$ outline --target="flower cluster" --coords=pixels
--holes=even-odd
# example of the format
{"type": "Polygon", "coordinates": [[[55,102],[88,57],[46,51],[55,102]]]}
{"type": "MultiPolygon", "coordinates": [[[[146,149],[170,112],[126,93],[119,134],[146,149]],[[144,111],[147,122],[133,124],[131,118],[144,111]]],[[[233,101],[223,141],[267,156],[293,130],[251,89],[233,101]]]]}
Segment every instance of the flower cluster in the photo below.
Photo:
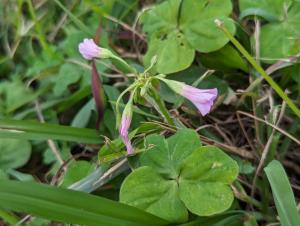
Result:
{"type": "MultiPolygon", "coordinates": [[[[166,79],[160,75],[155,77],[167,84],[173,91],[184,97],[190,101],[194,104],[201,114],[203,116],[207,115],[211,110],[215,100],[217,98],[218,92],[216,88],[210,89],[199,89],[191,86],[184,83],[172,80],[166,79]]],[[[109,50],[100,47],[91,39],[84,39],[83,42],[79,44],[79,51],[84,58],[88,60],[91,60],[95,58],[107,58],[111,57],[115,59],[119,59],[119,63],[123,64],[128,68],[126,62],[113,55],[109,50]]],[[[129,138],[128,132],[129,130],[132,118],[132,101],[133,93],[130,99],[126,105],[122,115],[121,122],[119,128],[119,133],[121,138],[126,146],[127,152],[130,155],[134,153],[134,150],[129,138]]]]}

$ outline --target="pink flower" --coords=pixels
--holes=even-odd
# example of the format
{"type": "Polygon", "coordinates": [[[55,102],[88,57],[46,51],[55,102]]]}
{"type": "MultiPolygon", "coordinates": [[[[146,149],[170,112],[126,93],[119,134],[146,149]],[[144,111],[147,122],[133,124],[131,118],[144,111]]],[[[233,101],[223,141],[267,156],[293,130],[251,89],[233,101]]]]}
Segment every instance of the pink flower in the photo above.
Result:
{"type": "Polygon", "coordinates": [[[216,98],[218,94],[218,92],[216,88],[210,89],[200,89],[187,85],[184,84],[182,90],[179,94],[190,100],[197,108],[203,116],[204,116],[210,112],[216,98]]]}
{"type": "Polygon", "coordinates": [[[79,51],[84,58],[88,60],[92,60],[93,58],[100,57],[102,53],[103,49],[96,45],[93,39],[84,39],[84,41],[80,43],[78,47],[79,47],[79,51]]]}
{"type": "Polygon", "coordinates": [[[176,81],[166,79],[162,78],[158,78],[161,80],[165,82],[172,90],[186,98],[192,102],[197,108],[203,116],[204,116],[209,113],[214,103],[214,101],[217,97],[219,91],[215,88],[211,89],[200,89],[187,85],[184,83],[176,81]]]}
{"type": "Polygon", "coordinates": [[[120,136],[122,139],[126,147],[128,155],[133,154],[134,151],[128,135],[128,131],[130,126],[132,117],[132,113],[129,112],[131,111],[127,111],[126,106],[125,108],[122,115],[121,124],[119,131],[120,136]]]}

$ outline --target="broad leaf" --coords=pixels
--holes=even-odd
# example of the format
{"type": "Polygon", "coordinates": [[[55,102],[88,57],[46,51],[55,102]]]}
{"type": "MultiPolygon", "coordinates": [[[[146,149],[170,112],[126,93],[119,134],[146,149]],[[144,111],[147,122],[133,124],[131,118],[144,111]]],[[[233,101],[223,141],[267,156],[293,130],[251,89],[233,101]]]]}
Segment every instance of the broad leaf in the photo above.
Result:
{"type": "Polygon", "coordinates": [[[179,198],[178,193],[178,186],[175,180],[166,180],[163,178],[149,167],[141,167],[131,173],[125,180],[121,188],[120,195],[120,201],[124,203],[128,204],[147,211],[155,215],[159,216],[172,222],[185,222],[188,218],[188,214],[186,209],[183,203],[179,198]]]}
{"type": "Polygon", "coordinates": [[[19,140],[15,139],[11,139],[1,138],[0,141],[0,169],[10,169],[17,168],[22,166],[29,160],[31,153],[31,145],[28,141],[19,139],[19,140]]]}
{"type": "Polygon", "coordinates": [[[183,34],[179,32],[170,32],[165,38],[155,37],[152,38],[149,44],[149,48],[146,55],[144,59],[146,65],[150,65],[152,57],[156,55],[158,59],[156,66],[157,71],[161,72],[166,74],[172,72],[176,72],[184,69],[191,65],[194,59],[195,52],[194,50],[187,41],[183,34]]]}
{"type": "Polygon", "coordinates": [[[78,81],[83,73],[82,69],[76,65],[72,64],[65,64],[61,66],[57,76],[55,78],[55,84],[53,90],[55,95],[58,96],[63,94],[68,88],[68,86],[78,81]]]}
{"type": "Polygon", "coordinates": [[[261,27],[260,41],[261,53],[262,60],[268,63],[273,63],[274,61],[289,57],[289,56],[296,55],[300,53],[300,47],[299,43],[300,33],[300,2],[291,0],[240,0],[240,9],[243,17],[250,15],[260,15],[271,22],[261,27]]]}
{"type": "Polygon", "coordinates": [[[0,112],[3,113],[7,114],[12,112],[26,104],[33,101],[38,96],[29,88],[28,88],[18,79],[19,80],[9,81],[2,81],[0,85],[0,112]]]}
{"type": "Polygon", "coordinates": [[[200,141],[196,133],[193,130],[185,129],[180,131],[166,140],[161,136],[157,135],[148,136],[145,143],[152,145],[151,149],[142,154],[140,161],[142,167],[135,170],[124,180],[120,192],[121,201],[125,203],[148,211],[167,220],[174,222],[179,222],[187,219],[186,214],[187,210],[201,216],[207,216],[222,212],[229,208],[233,200],[233,194],[229,186],[237,176],[238,172],[238,168],[237,163],[219,149],[212,146],[201,147],[200,141]]]}
{"type": "Polygon", "coordinates": [[[215,19],[219,19],[223,21],[231,33],[235,33],[235,27],[233,21],[228,17],[232,9],[232,5],[230,0],[200,0],[196,1],[192,0],[188,0],[182,1],[182,6],[180,0],[169,0],[158,5],[144,14],[142,18],[143,30],[149,33],[150,39],[148,51],[144,60],[148,67],[153,56],[158,55],[156,69],[158,72],[167,74],[179,71],[184,69],[191,65],[194,57],[194,51],[209,52],[217,50],[224,46],[228,42],[228,38],[224,34],[214,23],[215,19]]]}
{"type": "Polygon", "coordinates": [[[229,44],[227,44],[222,48],[217,51],[200,55],[200,60],[202,64],[208,68],[220,70],[240,69],[246,72],[248,72],[248,68],[247,64],[244,60],[239,54],[238,51],[229,44]]]}
{"type": "Polygon", "coordinates": [[[229,208],[233,200],[233,194],[230,188],[229,184],[232,183],[237,176],[238,172],[238,168],[237,163],[218,148],[211,146],[206,146],[200,148],[188,157],[182,166],[179,182],[180,196],[188,209],[195,214],[203,216],[207,216],[222,212],[229,208]]]}
{"type": "Polygon", "coordinates": [[[240,8],[241,12],[241,18],[246,17],[244,16],[255,15],[260,16],[270,21],[279,21],[284,19],[285,15],[284,13],[285,13],[283,9],[287,9],[293,0],[240,0],[239,3],[240,8]]]}
{"type": "Polygon", "coordinates": [[[201,146],[201,143],[199,137],[195,131],[188,129],[183,129],[178,132],[173,136],[166,140],[165,140],[163,136],[157,135],[151,135],[146,138],[146,144],[149,148],[146,152],[141,155],[140,159],[141,165],[145,166],[149,166],[156,170],[159,173],[169,178],[177,178],[180,172],[180,166],[183,160],[189,156],[192,152],[201,146]]]}

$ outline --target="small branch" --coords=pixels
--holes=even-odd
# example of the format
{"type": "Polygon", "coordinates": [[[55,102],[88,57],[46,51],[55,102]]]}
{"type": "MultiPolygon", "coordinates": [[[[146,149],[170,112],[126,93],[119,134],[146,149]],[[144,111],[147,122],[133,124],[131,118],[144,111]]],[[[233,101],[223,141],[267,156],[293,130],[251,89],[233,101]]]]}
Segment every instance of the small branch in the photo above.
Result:
{"type": "Polygon", "coordinates": [[[120,168],[125,164],[127,163],[127,158],[126,158],[122,160],[110,168],[95,182],[94,182],[93,186],[98,186],[100,182],[101,185],[101,182],[107,178],[112,177],[112,174],[120,168]]]}
{"type": "Polygon", "coordinates": [[[250,114],[246,112],[241,111],[237,111],[237,114],[240,114],[245,115],[255,120],[265,123],[265,124],[270,126],[281,133],[288,137],[292,140],[299,145],[300,145],[300,141],[289,133],[285,131],[277,126],[262,119],[250,114]]]}
{"type": "Polygon", "coordinates": [[[256,150],[254,146],[251,141],[251,140],[248,135],[247,131],[246,131],[241,119],[239,114],[235,114],[237,115],[238,122],[246,139],[251,149],[255,154],[256,150]]]}
{"type": "MultiPolygon", "coordinates": [[[[61,156],[59,151],[56,146],[53,140],[49,139],[48,138],[47,142],[50,149],[60,164],[61,165],[65,164],[64,163],[64,162],[61,156]]],[[[36,101],[38,100],[34,101],[34,103],[36,111],[38,117],[40,122],[45,123],[44,117],[43,115],[38,101],[36,101]]]]}

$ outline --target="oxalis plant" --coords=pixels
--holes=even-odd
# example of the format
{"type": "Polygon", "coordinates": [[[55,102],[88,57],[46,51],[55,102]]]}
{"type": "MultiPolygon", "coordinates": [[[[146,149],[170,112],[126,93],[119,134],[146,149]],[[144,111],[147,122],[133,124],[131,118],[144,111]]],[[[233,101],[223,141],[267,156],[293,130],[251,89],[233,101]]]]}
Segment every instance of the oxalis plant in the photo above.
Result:
{"type": "Polygon", "coordinates": [[[119,69],[132,73],[132,83],[121,94],[116,102],[117,116],[117,125],[119,129],[120,136],[126,147],[128,156],[134,155],[136,151],[129,138],[129,129],[132,117],[133,105],[147,101],[157,110],[168,124],[180,130],[174,135],[167,139],[157,134],[147,136],[145,140],[145,148],[138,157],[138,163],[131,174],[124,180],[120,192],[120,201],[127,204],[140,208],[171,222],[184,222],[188,220],[188,211],[200,216],[207,216],[223,212],[230,207],[233,201],[233,193],[229,185],[237,178],[238,170],[237,163],[218,148],[213,146],[202,146],[198,135],[195,131],[184,128],[173,119],[166,108],[164,103],[159,97],[157,88],[160,82],[167,84],[175,92],[191,101],[204,117],[210,112],[218,93],[217,89],[199,89],[174,80],[167,79],[166,75],[152,72],[157,62],[157,56],[153,57],[150,65],[143,73],[139,73],[122,59],[107,49],[97,46],[92,39],[85,39],[79,46],[79,50],[83,57],[88,60],[106,58],[111,59],[119,69]],[[129,92],[129,98],[121,116],[119,109],[120,99],[129,92]]]}
{"type": "Polygon", "coordinates": [[[296,164],[300,112],[299,106],[300,0],[171,0],[141,1],[135,0],[65,1],[20,0],[16,1],[0,1],[1,48],[7,55],[0,54],[1,81],[0,93],[0,224],[17,225],[50,225],[59,223],[75,225],[103,226],[249,226],[266,225],[299,226],[300,218],[298,204],[293,195],[293,189],[297,190],[299,171],[296,164]],[[289,179],[283,167],[288,168],[289,179]]]}
{"type": "MultiPolygon", "coordinates": [[[[139,157],[139,166],[124,181],[120,191],[120,201],[145,210],[172,222],[184,222],[188,220],[188,211],[200,216],[207,216],[223,212],[231,206],[233,199],[233,194],[229,186],[238,175],[238,165],[233,160],[219,149],[213,146],[202,146],[197,133],[187,129],[182,129],[173,136],[167,139],[159,135],[149,135],[145,140],[147,148],[139,157]]],[[[160,70],[162,56],[160,52],[152,57],[149,67],[143,73],[139,73],[122,59],[114,54],[110,50],[97,46],[92,39],[85,39],[79,46],[79,51],[85,59],[90,60],[97,58],[107,58],[112,59],[116,66],[125,73],[131,72],[133,81],[122,93],[119,97],[116,104],[117,114],[117,124],[121,138],[126,146],[127,152],[130,156],[135,152],[129,138],[128,133],[132,117],[133,105],[144,100],[153,105],[168,124],[174,127],[180,127],[169,114],[164,103],[158,95],[157,87],[160,82],[165,83],[175,92],[191,101],[203,116],[209,113],[218,94],[217,89],[198,89],[180,82],[168,79],[164,73],[156,73],[158,67],[158,72],[169,72],[169,70],[160,70]],[[129,93],[129,99],[124,109],[121,117],[119,111],[119,102],[126,93],[129,93]]],[[[183,39],[180,33],[171,35],[183,39]]],[[[222,40],[220,45],[224,45],[226,41],[222,40]]],[[[169,58],[178,59],[176,55],[169,58]]],[[[150,53],[152,47],[150,43],[150,53]]],[[[174,65],[175,70],[178,65],[174,65]]],[[[169,2],[164,4],[173,4],[169,2]]]]}
{"type": "Polygon", "coordinates": [[[211,110],[219,92],[216,88],[208,89],[199,89],[180,82],[168,79],[166,74],[187,68],[192,63],[196,49],[208,52],[218,49],[227,43],[228,39],[217,27],[215,23],[215,15],[221,15],[229,27],[231,32],[235,31],[232,21],[226,17],[231,11],[231,1],[221,1],[203,2],[205,5],[191,1],[182,1],[172,0],[165,2],[151,10],[144,16],[145,30],[152,33],[148,51],[145,57],[145,65],[149,67],[142,73],[138,72],[121,58],[109,50],[98,46],[92,39],[85,39],[79,46],[79,50],[83,57],[88,60],[109,58],[121,70],[126,74],[130,73],[131,84],[121,94],[116,103],[117,126],[121,137],[126,147],[128,155],[134,155],[136,151],[129,138],[129,132],[134,104],[148,102],[160,113],[166,123],[175,128],[179,129],[176,134],[166,139],[163,136],[156,134],[145,137],[145,146],[139,155],[133,171],[124,181],[120,190],[120,201],[147,211],[171,222],[184,222],[188,220],[189,212],[201,216],[208,216],[222,212],[230,208],[234,197],[230,185],[238,175],[238,164],[221,150],[213,146],[202,146],[198,135],[195,131],[183,128],[169,113],[159,95],[157,90],[160,83],[164,83],[176,93],[191,101],[203,116],[207,115],[211,110]],[[121,116],[119,103],[123,96],[129,92],[129,98],[121,116]],[[207,25],[206,34],[199,34],[207,25]],[[201,17],[195,17],[199,11],[203,12],[201,17]],[[222,7],[220,11],[216,9],[222,7]],[[163,15],[165,11],[168,15],[163,15]]]}

